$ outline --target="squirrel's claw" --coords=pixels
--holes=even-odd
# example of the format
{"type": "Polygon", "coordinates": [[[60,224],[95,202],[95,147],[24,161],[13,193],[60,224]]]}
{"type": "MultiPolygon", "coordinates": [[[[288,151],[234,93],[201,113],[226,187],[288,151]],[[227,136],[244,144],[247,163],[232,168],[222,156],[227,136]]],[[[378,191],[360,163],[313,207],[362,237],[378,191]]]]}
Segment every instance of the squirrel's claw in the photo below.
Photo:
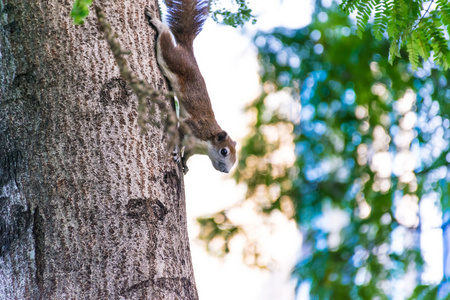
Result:
{"type": "Polygon", "coordinates": [[[181,163],[183,173],[186,174],[189,170],[189,169],[186,164],[186,160],[183,156],[182,158],[182,153],[179,153],[178,150],[174,150],[172,153],[172,159],[177,163],[181,163]]]}
{"type": "Polygon", "coordinates": [[[185,175],[189,170],[189,169],[186,164],[186,159],[184,159],[183,155],[184,151],[184,147],[183,146],[181,153],[178,149],[178,147],[177,145],[174,151],[172,151],[172,159],[177,163],[181,163],[183,172],[185,175]]]}
{"type": "Polygon", "coordinates": [[[149,19],[152,19],[153,17],[153,16],[148,7],[145,7],[144,12],[145,16],[149,19]]]}
{"type": "Polygon", "coordinates": [[[189,169],[186,164],[186,161],[182,160],[181,162],[182,164],[182,169],[185,176],[189,170],[189,169]]]}
{"type": "Polygon", "coordinates": [[[177,162],[175,163],[180,163],[181,159],[181,155],[180,157],[178,150],[174,150],[172,153],[172,157],[173,161],[177,162]]]}

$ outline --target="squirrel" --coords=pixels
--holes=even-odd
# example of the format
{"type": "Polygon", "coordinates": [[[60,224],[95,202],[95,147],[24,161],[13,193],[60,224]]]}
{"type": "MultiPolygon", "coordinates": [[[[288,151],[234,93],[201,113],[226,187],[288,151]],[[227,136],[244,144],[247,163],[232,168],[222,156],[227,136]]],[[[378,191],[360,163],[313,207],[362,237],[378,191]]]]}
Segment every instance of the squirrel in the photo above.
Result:
{"type": "MultiPolygon", "coordinates": [[[[181,162],[185,174],[188,170],[186,163],[189,157],[195,154],[204,154],[208,155],[215,169],[222,172],[228,173],[236,161],[236,144],[218,124],[215,117],[204,79],[197,64],[193,50],[193,41],[200,31],[208,16],[209,0],[166,0],[168,26],[162,22],[146,8],[145,14],[150,24],[156,28],[158,35],[156,45],[157,61],[165,76],[169,80],[174,93],[180,104],[180,120],[187,125],[191,133],[179,127],[180,135],[184,149],[181,162]],[[190,139],[186,136],[190,134],[190,139]]],[[[177,149],[173,158],[179,162],[177,149]]]]}

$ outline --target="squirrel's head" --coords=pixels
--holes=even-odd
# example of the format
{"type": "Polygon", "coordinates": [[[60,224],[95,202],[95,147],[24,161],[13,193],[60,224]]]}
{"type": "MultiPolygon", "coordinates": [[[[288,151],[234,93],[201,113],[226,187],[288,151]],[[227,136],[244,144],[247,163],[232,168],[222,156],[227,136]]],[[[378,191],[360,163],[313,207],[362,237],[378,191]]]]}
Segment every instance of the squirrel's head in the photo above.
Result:
{"type": "Polygon", "coordinates": [[[236,160],[236,142],[231,139],[225,131],[222,131],[215,135],[213,139],[208,145],[208,155],[215,169],[221,172],[228,173],[234,164],[236,160]]]}

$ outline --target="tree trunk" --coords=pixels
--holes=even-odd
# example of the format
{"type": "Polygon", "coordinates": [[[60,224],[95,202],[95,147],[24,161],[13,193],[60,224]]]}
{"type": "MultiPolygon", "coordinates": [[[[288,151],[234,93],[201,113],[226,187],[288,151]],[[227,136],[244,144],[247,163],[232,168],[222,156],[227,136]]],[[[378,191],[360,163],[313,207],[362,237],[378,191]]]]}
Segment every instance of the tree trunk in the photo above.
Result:
{"type": "MultiPolygon", "coordinates": [[[[0,280],[0,299],[197,299],[187,232],[183,176],[178,165],[172,161],[158,110],[154,114],[148,132],[142,136],[137,123],[137,99],[121,78],[110,49],[98,29],[93,9],[83,26],[74,26],[69,15],[73,0],[0,0],[0,280]]],[[[138,77],[149,82],[157,89],[167,88],[155,60],[155,32],[146,22],[143,9],[150,1],[152,10],[158,10],[155,0],[137,0],[107,1],[95,0],[95,4],[102,7],[123,48],[131,51],[127,58],[130,67],[138,77]]]]}

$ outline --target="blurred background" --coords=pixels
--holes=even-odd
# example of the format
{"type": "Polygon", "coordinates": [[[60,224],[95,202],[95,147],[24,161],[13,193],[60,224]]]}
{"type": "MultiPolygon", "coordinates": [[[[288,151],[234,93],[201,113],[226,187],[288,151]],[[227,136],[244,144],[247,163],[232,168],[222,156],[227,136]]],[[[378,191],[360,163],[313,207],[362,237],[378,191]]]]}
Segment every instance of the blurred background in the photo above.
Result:
{"type": "Polygon", "coordinates": [[[448,299],[450,267],[449,254],[449,177],[450,100],[449,73],[441,70],[428,60],[414,72],[408,62],[398,57],[392,65],[388,63],[389,42],[376,40],[368,28],[361,38],[356,35],[355,17],[347,16],[334,1],[254,0],[247,3],[258,22],[237,29],[208,21],[195,43],[196,56],[206,81],[218,122],[239,145],[239,162],[229,175],[215,171],[207,157],[193,156],[188,163],[190,171],[185,178],[189,231],[196,281],[200,299],[264,299],[448,299]]]}

